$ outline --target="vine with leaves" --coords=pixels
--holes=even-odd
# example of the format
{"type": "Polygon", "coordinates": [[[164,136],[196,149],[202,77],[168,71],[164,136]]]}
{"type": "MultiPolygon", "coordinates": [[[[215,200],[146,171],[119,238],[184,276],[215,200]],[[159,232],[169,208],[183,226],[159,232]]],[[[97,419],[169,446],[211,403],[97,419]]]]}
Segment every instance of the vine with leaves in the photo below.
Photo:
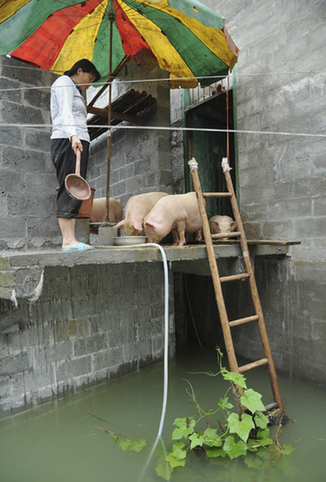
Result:
{"type": "MultiPolygon", "coordinates": [[[[215,374],[209,372],[205,374],[212,376],[220,375],[231,384],[224,396],[219,401],[216,409],[204,410],[197,401],[195,392],[191,383],[187,380],[188,385],[187,392],[196,407],[196,416],[177,417],[173,423],[175,427],[171,436],[171,449],[157,460],[156,474],[166,480],[170,480],[172,474],[176,469],[180,470],[185,466],[192,452],[196,452],[210,460],[218,458],[229,459],[243,458],[247,467],[256,468],[261,462],[262,456],[261,452],[264,451],[263,458],[266,458],[266,451],[268,451],[268,463],[265,481],[271,466],[275,465],[279,457],[291,454],[294,449],[290,444],[281,445],[278,437],[282,426],[283,414],[279,410],[278,417],[278,426],[273,438],[270,431],[270,414],[267,413],[259,392],[247,387],[245,377],[241,374],[234,373],[221,366],[220,371],[215,374]],[[203,422],[207,425],[203,429],[203,422]],[[232,392],[232,398],[228,397],[232,392]],[[231,400],[235,402],[234,406],[231,400]]],[[[111,434],[122,450],[139,452],[145,447],[150,444],[144,439],[137,440],[100,427],[97,427],[111,434]]],[[[218,349],[221,363],[222,354],[218,349]]]]}

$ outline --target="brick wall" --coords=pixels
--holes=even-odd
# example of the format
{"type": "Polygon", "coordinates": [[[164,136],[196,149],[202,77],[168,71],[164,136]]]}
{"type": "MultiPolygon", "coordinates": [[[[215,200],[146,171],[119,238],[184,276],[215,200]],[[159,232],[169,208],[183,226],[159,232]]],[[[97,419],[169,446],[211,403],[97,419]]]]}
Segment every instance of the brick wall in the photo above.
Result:
{"type": "MultiPolygon", "coordinates": [[[[136,263],[120,265],[94,265],[67,267],[61,266],[45,268],[44,283],[41,297],[33,305],[21,299],[16,309],[11,301],[0,299],[1,318],[0,323],[0,415],[39,403],[139,368],[148,363],[161,359],[163,355],[164,327],[164,297],[163,268],[161,263],[136,263]]],[[[173,292],[171,283],[169,296],[170,354],[175,350],[174,333],[173,292]]]]}
{"type": "MultiPolygon", "coordinates": [[[[159,82],[135,82],[131,84],[125,84],[121,82],[114,86],[113,99],[131,88],[140,92],[145,91],[156,99],[156,103],[150,108],[139,116],[139,122],[135,124],[121,123],[120,128],[124,125],[137,127],[134,129],[113,129],[112,134],[111,164],[110,175],[110,197],[120,199],[123,207],[131,196],[152,191],[163,191],[172,194],[172,172],[170,134],[169,130],[150,130],[145,127],[163,126],[170,127],[170,107],[169,86],[166,81],[159,82]]],[[[96,188],[95,197],[104,197],[106,192],[107,152],[107,133],[92,141],[88,178],[91,185],[96,188]]],[[[136,79],[167,78],[166,73],[155,67],[152,71],[129,64],[121,75],[130,79],[136,79]]],[[[103,97],[96,102],[95,106],[107,105],[108,101],[106,92],[103,97]]]]}
{"type": "Polygon", "coordinates": [[[325,31],[325,4],[323,0],[308,2],[301,0],[280,1],[233,2],[204,0],[204,4],[219,11],[226,19],[226,25],[240,49],[238,68],[237,111],[238,129],[262,131],[262,134],[238,134],[241,209],[248,235],[253,238],[301,239],[301,245],[292,248],[291,253],[297,259],[326,259],[326,177],[325,157],[326,137],[268,135],[263,132],[278,132],[310,134],[326,134],[325,113],[326,106],[325,77],[321,61],[326,56],[325,31]]]}
{"type": "MultiPolygon", "coordinates": [[[[322,59],[326,56],[326,12],[324,0],[257,1],[201,0],[204,4],[225,17],[227,27],[240,51],[237,69],[236,106],[237,129],[244,131],[262,131],[258,134],[237,133],[240,210],[248,239],[267,239],[300,240],[301,244],[290,248],[291,259],[273,261],[273,270],[268,269],[264,263],[257,260],[256,269],[265,317],[277,368],[296,377],[324,384],[326,328],[325,290],[326,286],[326,137],[312,137],[315,133],[326,135],[325,113],[326,109],[325,72],[322,59]],[[307,136],[267,134],[265,132],[278,132],[308,134],[307,136]]],[[[250,359],[260,353],[261,345],[259,336],[251,325],[235,332],[238,353],[250,359]]],[[[214,317],[200,313],[202,323],[209,325],[214,317]]],[[[248,299],[242,297],[240,306],[243,313],[248,309],[248,299]]],[[[176,124],[182,117],[173,111],[172,121],[176,124]]]]}
{"type": "Polygon", "coordinates": [[[1,196],[0,213],[0,250],[13,249],[20,249],[24,250],[42,247],[52,247],[60,243],[60,235],[56,217],[56,200],[55,196],[56,180],[55,173],[50,157],[50,127],[32,128],[28,124],[50,125],[49,107],[50,91],[49,87],[55,78],[53,75],[34,68],[25,68],[23,63],[1,56],[0,61],[0,114],[1,118],[0,137],[0,192],[1,196]],[[19,124],[27,124],[25,128],[19,124]]]}

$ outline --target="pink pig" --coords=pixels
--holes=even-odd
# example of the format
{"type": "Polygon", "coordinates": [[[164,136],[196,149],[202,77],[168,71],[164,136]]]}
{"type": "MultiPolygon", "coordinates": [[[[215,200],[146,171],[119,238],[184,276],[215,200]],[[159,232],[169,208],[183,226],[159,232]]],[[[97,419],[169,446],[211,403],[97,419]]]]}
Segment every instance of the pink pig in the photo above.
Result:
{"type": "Polygon", "coordinates": [[[161,192],[151,192],[138,195],[132,196],[128,201],[126,205],[125,212],[125,219],[119,222],[116,226],[118,228],[123,228],[124,234],[128,236],[137,236],[142,234],[143,228],[143,224],[144,218],[151,210],[160,199],[168,195],[167,193],[161,192]]]}
{"type": "Polygon", "coordinates": [[[162,239],[172,231],[173,239],[173,246],[182,246],[186,244],[185,233],[196,233],[196,241],[201,240],[202,228],[202,223],[195,192],[191,192],[186,194],[172,195],[160,199],[144,220],[144,227],[147,238],[147,242],[158,244],[162,239]]]}
{"type": "MultiPolygon", "coordinates": [[[[102,222],[105,220],[106,212],[106,197],[98,198],[93,200],[92,213],[90,219],[90,223],[102,222]]],[[[122,208],[120,200],[112,199],[114,198],[109,198],[109,222],[116,223],[122,220],[122,208]]]]}
{"type": "MultiPolygon", "coordinates": [[[[235,231],[237,224],[232,218],[226,215],[215,215],[209,219],[210,230],[212,234],[225,233],[229,233],[235,231]]],[[[227,240],[229,238],[220,238],[223,240],[227,240]]]]}

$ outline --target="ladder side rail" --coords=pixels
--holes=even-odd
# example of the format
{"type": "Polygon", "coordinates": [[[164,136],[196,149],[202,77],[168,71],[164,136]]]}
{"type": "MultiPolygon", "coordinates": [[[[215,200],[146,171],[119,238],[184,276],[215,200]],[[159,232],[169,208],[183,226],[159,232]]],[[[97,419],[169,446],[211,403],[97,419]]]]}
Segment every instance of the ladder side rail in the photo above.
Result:
{"type": "Polygon", "coordinates": [[[233,186],[228,163],[225,166],[223,159],[222,166],[226,181],[227,188],[231,195],[230,200],[235,219],[237,223],[237,229],[241,232],[240,241],[244,261],[246,269],[249,275],[249,282],[252,295],[253,304],[257,315],[258,315],[258,324],[263,348],[266,357],[269,361],[268,367],[272,390],[274,397],[274,401],[278,403],[279,408],[283,410],[283,406],[275,368],[267,332],[260,300],[251,262],[249,252],[248,246],[238,205],[233,186]]]}
{"type": "Polygon", "coordinates": [[[191,175],[194,188],[196,192],[198,204],[203,226],[203,230],[207,252],[214,288],[216,300],[220,318],[224,339],[231,372],[239,373],[238,365],[236,357],[227,313],[224,300],[221,283],[216,260],[215,253],[213,245],[208,221],[205,203],[200,184],[197,167],[191,167],[191,175]]]}

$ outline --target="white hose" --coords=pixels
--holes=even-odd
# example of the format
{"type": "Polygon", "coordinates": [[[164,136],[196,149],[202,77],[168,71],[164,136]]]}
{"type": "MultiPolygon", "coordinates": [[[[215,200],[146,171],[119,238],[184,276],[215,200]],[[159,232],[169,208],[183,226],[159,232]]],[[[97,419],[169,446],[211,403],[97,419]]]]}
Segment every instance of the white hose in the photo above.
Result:
{"type": "Polygon", "coordinates": [[[155,247],[159,249],[161,253],[163,261],[164,271],[164,284],[165,288],[164,292],[165,302],[164,327],[165,331],[164,336],[164,374],[163,395],[163,399],[160,423],[157,435],[153,446],[144,468],[140,477],[139,482],[141,482],[150,462],[160,440],[161,439],[162,444],[165,451],[162,435],[163,428],[166,412],[168,389],[168,364],[169,332],[169,295],[168,272],[168,267],[165,253],[163,247],[155,243],[147,243],[142,245],[137,245],[137,247],[155,247]]]}

